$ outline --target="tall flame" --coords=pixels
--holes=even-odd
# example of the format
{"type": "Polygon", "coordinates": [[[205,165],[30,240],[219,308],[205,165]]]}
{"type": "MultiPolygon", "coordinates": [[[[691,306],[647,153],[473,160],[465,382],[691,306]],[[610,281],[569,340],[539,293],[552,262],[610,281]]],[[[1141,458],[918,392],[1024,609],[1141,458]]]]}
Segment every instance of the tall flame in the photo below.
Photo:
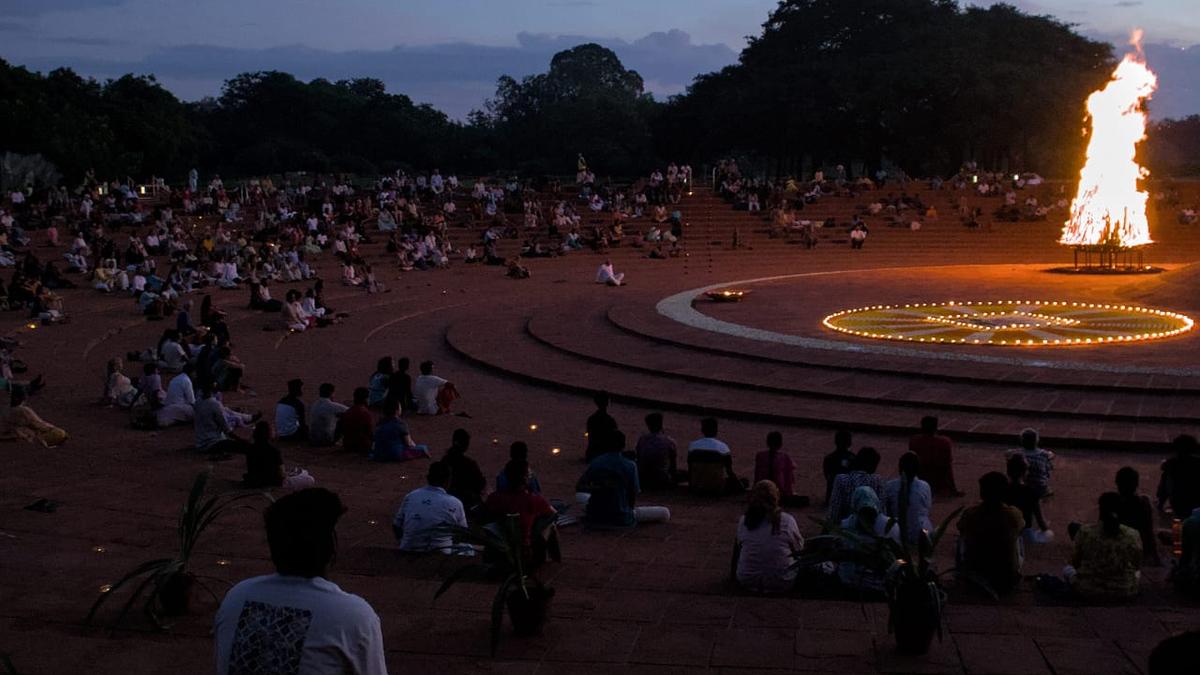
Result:
{"type": "Polygon", "coordinates": [[[1138,189],[1138,181],[1148,176],[1148,171],[1136,163],[1136,144],[1145,139],[1147,119],[1141,103],[1151,96],[1157,86],[1157,78],[1144,61],[1141,46],[1142,31],[1136,30],[1131,40],[1134,51],[1126,54],[1115,70],[1111,80],[1103,89],[1093,92],[1087,100],[1087,109],[1091,124],[1091,133],[1076,195],[1071,205],[1070,219],[1065,224],[1059,243],[1071,245],[1110,244],[1129,247],[1152,243],[1146,213],[1148,194],[1138,189]]]}

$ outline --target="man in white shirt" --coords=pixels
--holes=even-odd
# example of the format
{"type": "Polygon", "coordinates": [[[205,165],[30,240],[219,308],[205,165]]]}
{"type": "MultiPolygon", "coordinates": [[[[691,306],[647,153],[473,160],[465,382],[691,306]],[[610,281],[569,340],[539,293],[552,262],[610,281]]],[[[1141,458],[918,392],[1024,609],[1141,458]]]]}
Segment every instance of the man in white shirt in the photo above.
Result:
{"type": "MultiPolygon", "coordinates": [[[[178,331],[172,330],[167,338],[160,347],[160,353],[158,365],[161,369],[172,372],[181,372],[184,366],[189,361],[189,355],[181,343],[178,331]]],[[[144,291],[145,281],[143,276],[142,285],[144,291]]]]}
{"type": "Polygon", "coordinates": [[[162,408],[157,411],[157,419],[159,427],[164,427],[192,420],[194,413],[194,406],[196,401],[191,374],[195,368],[189,363],[185,363],[180,373],[173,378],[168,385],[162,408]]]}
{"type": "Polygon", "coordinates": [[[312,405],[309,432],[309,439],[311,444],[315,446],[330,446],[335,444],[340,436],[339,418],[349,407],[332,400],[335,387],[330,383],[322,383],[319,388],[319,399],[312,405]]]}
{"type": "Polygon", "coordinates": [[[450,466],[444,462],[438,460],[430,465],[427,475],[427,486],[416,489],[406,495],[393,520],[393,529],[401,550],[417,552],[430,552],[437,551],[447,554],[454,552],[453,537],[436,529],[445,525],[467,526],[464,506],[458,498],[447,493],[445,489],[450,479],[450,466]]]}
{"type": "Polygon", "coordinates": [[[432,374],[433,366],[433,361],[425,361],[419,365],[421,374],[417,377],[413,385],[413,395],[417,403],[417,413],[424,415],[435,415],[448,411],[449,402],[458,396],[453,385],[447,380],[432,374]],[[448,388],[447,392],[443,395],[443,388],[448,388]],[[443,399],[439,403],[439,395],[443,399]]]}
{"type": "Polygon", "coordinates": [[[224,598],[214,620],[217,675],[252,673],[286,673],[290,675],[318,675],[326,673],[351,673],[357,675],[387,675],[380,618],[362,597],[344,592],[326,577],[337,548],[336,523],[346,510],[337,494],[322,488],[308,488],[284,496],[267,508],[265,516],[268,544],[277,573],[248,579],[234,586],[224,598]]]}
{"type": "Polygon", "coordinates": [[[689,486],[693,492],[705,494],[718,494],[738,491],[742,485],[733,470],[731,448],[717,437],[718,421],[712,417],[701,420],[702,437],[690,443],[687,450],[689,481],[689,486]]]}
{"type": "Polygon", "coordinates": [[[625,273],[616,273],[610,260],[606,260],[598,269],[596,277],[596,283],[611,286],[620,286],[624,285],[625,273]]]}

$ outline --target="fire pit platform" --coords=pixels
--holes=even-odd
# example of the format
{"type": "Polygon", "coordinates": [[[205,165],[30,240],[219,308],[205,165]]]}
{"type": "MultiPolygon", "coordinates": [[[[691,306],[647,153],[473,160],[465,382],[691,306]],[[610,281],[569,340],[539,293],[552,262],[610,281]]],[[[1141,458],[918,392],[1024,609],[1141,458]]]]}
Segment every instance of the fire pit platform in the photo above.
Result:
{"type": "Polygon", "coordinates": [[[1073,246],[1073,265],[1051,268],[1049,272],[1069,274],[1137,275],[1162,273],[1165,269],[1144,263],[1144,246],[1131,247],[1109,244],[1073,246]]]}

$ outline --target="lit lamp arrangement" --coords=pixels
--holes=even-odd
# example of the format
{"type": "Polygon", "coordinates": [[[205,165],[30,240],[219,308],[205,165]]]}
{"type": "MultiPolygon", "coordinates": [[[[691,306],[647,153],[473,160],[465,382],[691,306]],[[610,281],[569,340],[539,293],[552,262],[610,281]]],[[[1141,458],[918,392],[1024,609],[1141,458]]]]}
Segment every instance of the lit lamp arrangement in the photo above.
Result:
{"type": "Polygon", "coordinates": [[[1194,319],[1179,313],[1135,306],[1061,301],[1004,301],[927,303],[898,305],[879,305],[837,312],[824,318],[821,324],[835,331],[860,337],[898,341],[944,344],[1059,346],[1141,342],[1171,337],[1193,330],[1194,319]]]}
{"type": "Polygon", "coordinates": [[[705,292],[705,296],[710,300],[716,302],[738,302],[751,292],[750,291],[733,289],[725,289],[721,290],[705,292]]]}

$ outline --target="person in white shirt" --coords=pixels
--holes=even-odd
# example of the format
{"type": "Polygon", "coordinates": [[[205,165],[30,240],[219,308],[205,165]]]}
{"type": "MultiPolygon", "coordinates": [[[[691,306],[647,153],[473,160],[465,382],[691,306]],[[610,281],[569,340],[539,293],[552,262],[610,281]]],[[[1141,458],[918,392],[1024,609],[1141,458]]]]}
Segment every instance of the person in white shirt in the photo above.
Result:
{"type": "Polygon", "coordinates": [[[194,406],[196,401],[193,383],[191,377],[194,367],[189,363],[185,363],[180,372],[169,382],[163,402],[163,407],[156,412],[158,426],[163,427],[192,420],[194,415],[194,406]]]}
{"type": "Polygon", "coordinates": [[[166,338],[159,348],[158,366],[163,370],[173,372],[181,372],[184,366],[189,361],[189,355],[181,343],[179,332],[174,329],[167,331],[166,338]]]}
{"type": "Polygon", "coordinates": [[[309,432],[309,442],[315,446],[330,446],[335,444],[340,437],[339,419],[341,414],[348,410],[347,406],[331,400],[336,387],[330,383],[322,383],[319,388],[319,399],[312,405],[309,432]]]}
{"type": "Polygon", "coordinates": [[[920,465],[919,457],[914,452],[906,452],[899,460],[899,477],[885,483],[885,501],[884,506],[886,515],[896,519],[903,525],[901,535],[909,546],[919,543],[922,531],[932,533],[934,529],[930,516],[932,505],[932,493],[929,484],[918,477],[920,465]],[[905,488],[908,490],[905,513],[901,514],[900,501],[905,488]]]}
{"type": "Polygon", "coordinates": [[[598,269],[596,277],[596,283],[611,286],[620,286],[624,285],[625,273],[616,273],[610,260],[605,260],[598,269]]]}
{"type": "Polygon", "coordinates": [[[380,618],[363,598],[343,591],[326,577],[337,550],[336,524],[346,509],[337,494],[323,488],[310,488],[284,495],[267,508],[265,517],[268,545],[277,573],[247,579],[234,586],[226,595],[214,619],[217,675],[252,673],[287,673],[297,675],[344,673],[358,675],[387,675],[380,618]]]}
{"type": "Polygon", "coordinates": [[[417,403],[417,413],[424,415],[435,415],[449,412],[449,404],[459,396],[453,384],[447,380],[432,374],[433,368],[433,361],[426,361],[419,364],[420,374],[413,383],[413,395],[417,403]]]}
{"type": "Polygon", "coordinates": [[[803,549],[804,541],[794,517],[781,511],[779,489],[773,481],[764,480],[755,484],[750,495],[748,508],[738,524],[736,531],[736,556],[735,579],[744,588],[755,593],[782,593],[794,588],[797,572],[794,564],[794,555],[803,549]]]}
{"type": "Polygon", "coordinates": [[[438,461],[430,464],[427,475],[428,485],[414,490],[405,496],[393,520],[393,530],[401,550],[416,552],[440,552],[446,554],[454,553],[456,549],[452,535],[438,528],[449,525],[467,528],[464,506],[458,498],[448,494],[445,488],[449,483],[451,472],[450,466],[444,462],[438,461]]]}
{"type": "Polygon", "coordinates": [[[739,491],[744,489],[733,469],[731,448],[717,437],[718,429],[718,420],[710,417],[701,421],[702,437],[690,443],[687,450],[689,478],[689,486],[695,492],[716,494],[739,491]]]}

